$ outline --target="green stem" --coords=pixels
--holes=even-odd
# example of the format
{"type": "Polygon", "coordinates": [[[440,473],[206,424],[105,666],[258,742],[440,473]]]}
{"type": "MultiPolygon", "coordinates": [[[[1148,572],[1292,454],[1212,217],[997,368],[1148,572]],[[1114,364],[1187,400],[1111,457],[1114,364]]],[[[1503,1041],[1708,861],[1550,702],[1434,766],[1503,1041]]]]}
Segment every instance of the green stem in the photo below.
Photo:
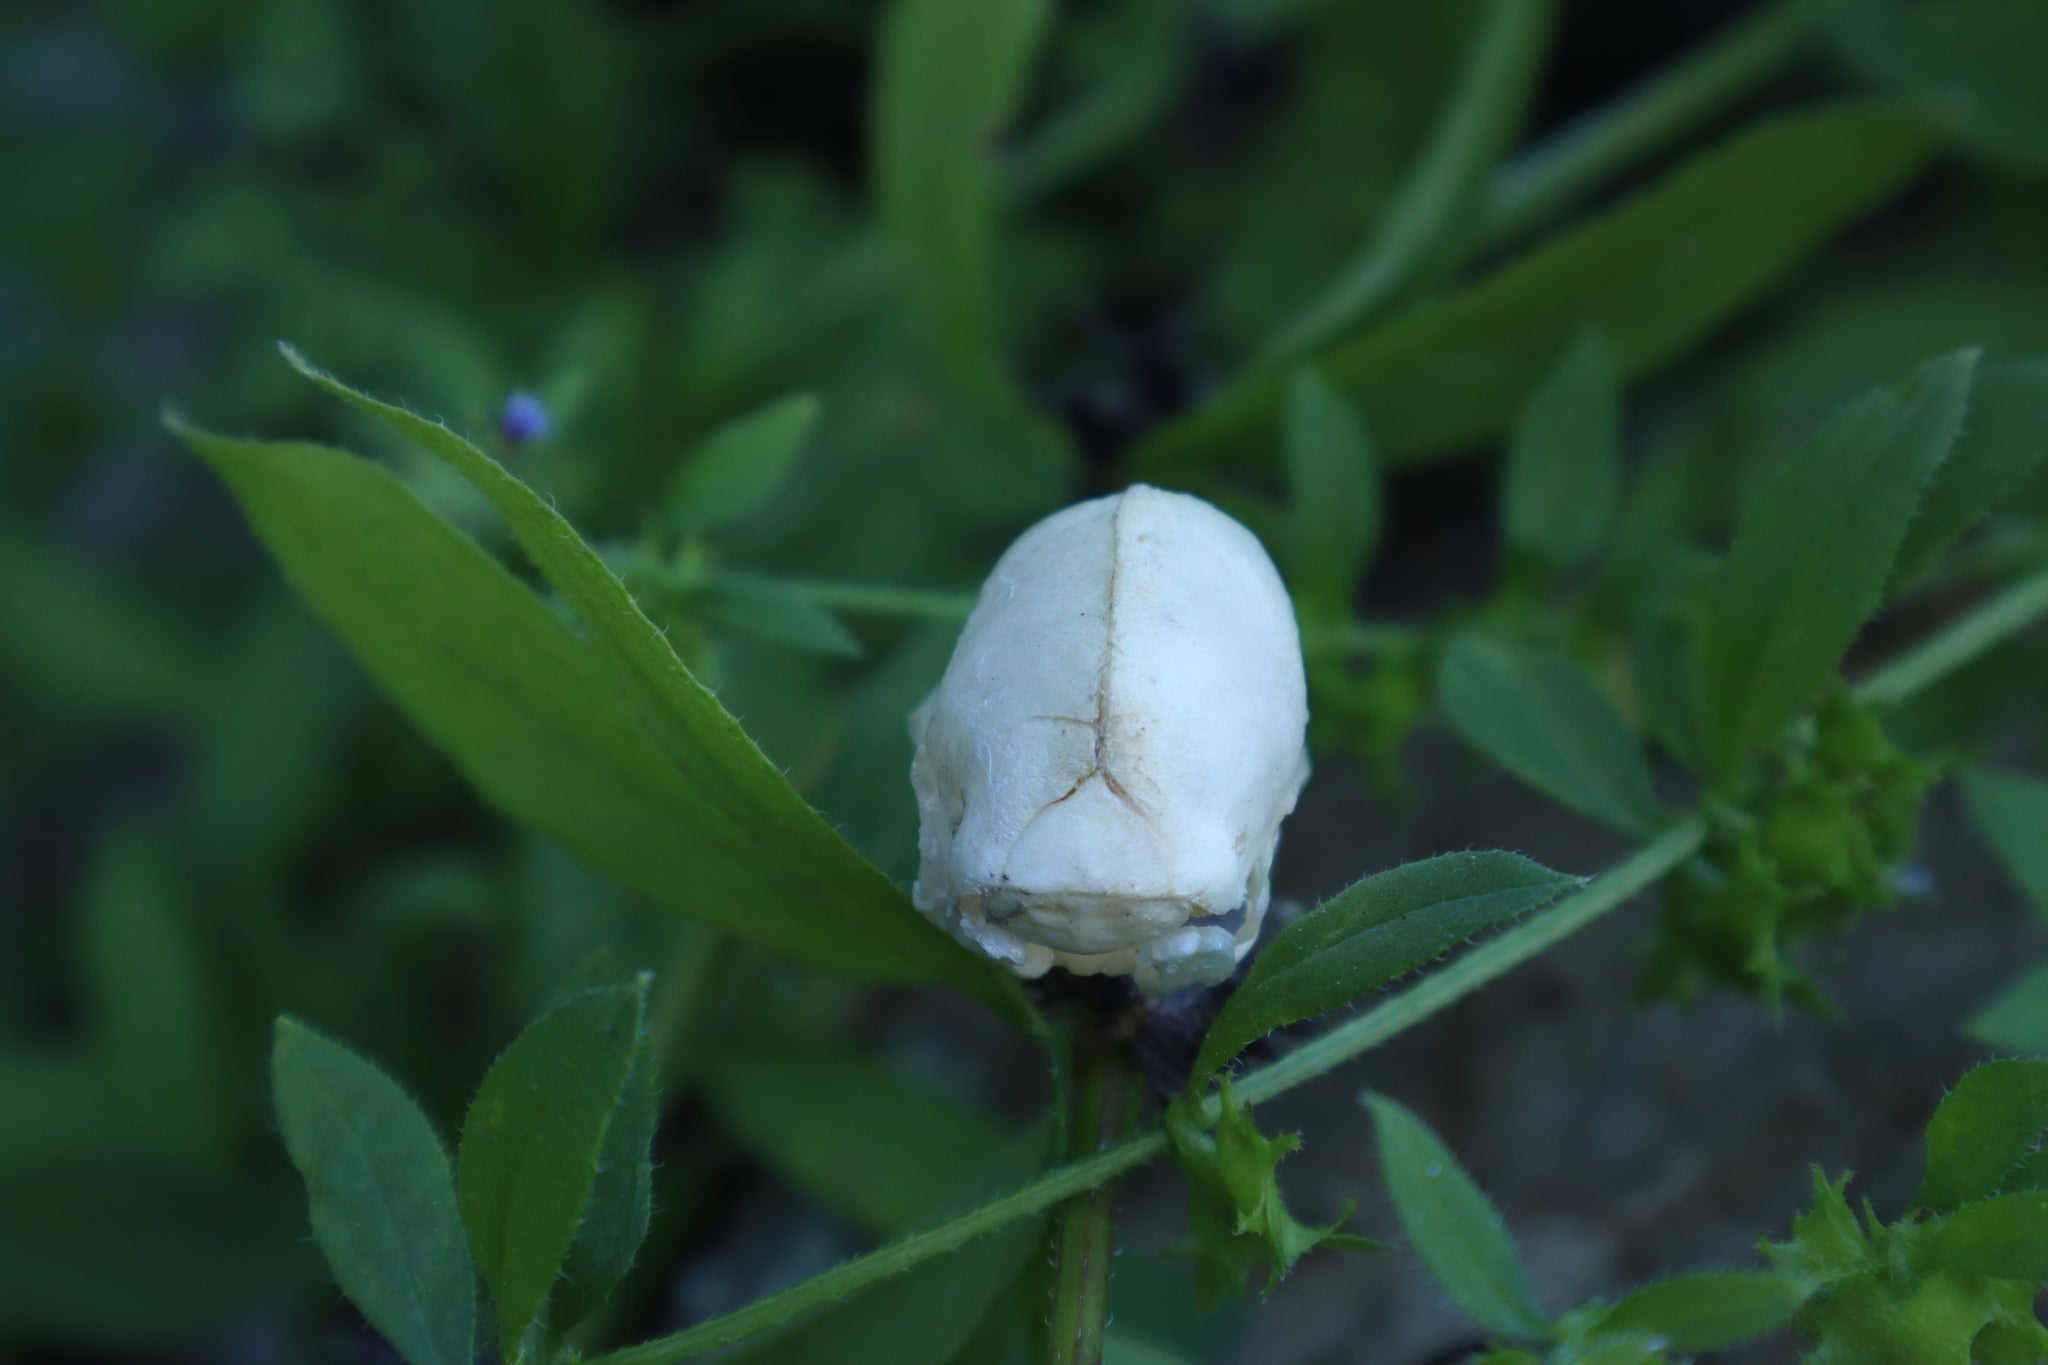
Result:
{"type": "Polygon", "coordinates": [[[1895,661],[1878,669],[1854,686],[1854,696],[1865,702],[1899,702],[1928,686],[1941,677],[1970,662],[2048,611],[2048,570],[2041,570],[2015,583],[1895,661]]]}
{"type": "Polygon", "coordinates": [[[1730,108],[1801,50],[1814,24],[1809,0],[1780,0],[1611,103],[1586,114],[1539,145],[1513,159],[1497,173],[1483,203],[1476,248],[1494,248],[1545,227],[1574,202],[1730,108]]]}
{"type": "MultiPolygon", "coordinates": [[[[1582,889],[1384,1000],[1377,1007],[1242,1078],[1233,1088],[1247,1105],[1268,1100],[1329,1071],[1444,1009],[1607,914],[1692,856],[1706,836],[1704,817],[1692,814],[1582,889]]],[[[1154,1128],[1053,1170],[1022,1187],[961,1216],[843,1263],[831,1271],[682,1333],[594,1358],[589,1365],[667,1365],[721,1347],[843,1298],[1023,1217],[1032,1216],[1111,1180],[1165,1152],[1168,1144],[1163,1128],[1154,1128]]],[[[1901,700],[1977,657],[2048,611],[2048,570],[2015,585],[1857,687],[1864,700],[1901,700]]],[[[1221,1106],[1211,1096],[1210,1115],[1221,1106]]]]}
{"type": "Polygon", "coordinates": [[[1302,629],[1302,645],[1304,653],[1312,657],[1338,655],[1367,655],[1391,652],[1415,643],[1424,635],[1414,627],[1350,620],[1326,626],[1305,625],[1302,629]]]}
{"type": "MultiPolygon", "coordinates": [[[[1049,1357],[1052,1365],[1101,1365],[1107,1319],[1109,1275],[1113,1252],[1115,1182],[1107,1181],[1066,1202],[1058,1235],[1053,1313],[1050,1324],[1049,1357]]],[[[1124,1137],[1134,1125],[1139,1097],[1123,1043],[1085,1042],[1079,1069],[1080,1090],[1071,1155],[1082,1158],[1102,1152],[1124,1137]]]]}

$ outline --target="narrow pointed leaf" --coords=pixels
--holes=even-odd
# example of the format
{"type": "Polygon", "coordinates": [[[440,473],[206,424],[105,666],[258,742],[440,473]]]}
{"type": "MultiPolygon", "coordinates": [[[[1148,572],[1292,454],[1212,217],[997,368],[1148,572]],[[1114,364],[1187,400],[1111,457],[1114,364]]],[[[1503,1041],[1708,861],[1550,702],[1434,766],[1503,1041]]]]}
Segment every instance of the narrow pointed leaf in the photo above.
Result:
{"type": "Polygon", "coordinates": [[[1807,1290],[1792,1278],[1761,1272],[1722,1272],[1691,1275],[1655,1283],[1626,1296],[1600,1322],[1601,1332],[1634,1332],[1659,1339],[1667,1351],[1684,1354],[1721,1349],[1772,1331],[1790,1320],[1807,1297],[1807,1290]]]}
{"type": "MultiPolygon", "coordinates": [[[[1523,399],[1564,348],[1590,328],[1607,337],[1622,375],[1638,376],[1674,359],[1766,293],[1818,245],[1897,190],[1925,161],[1936,140],[1924,117],[1898,102],[1860,101],[1772,118],[1697,156],[1617,208],[1555,238],[1442,302],[1421,306],[1318,355],[1330,382],[1356,404],[1390,465],[1399,465],[1471,447],[1508,430],[1523,399]]],[[[1243,383],[1146,442],[1134,457],[1139,476],[1169,479],[1178,471],[1259,455],[1285,398],[1286,376],[1266,372],[1243,383]]]]}
{"type": "Polygon", "coordinates": [[[591,638],[580,639],[534,595],[379,466],[327,448],[224,438],[171,421],[172,429],[226,481],[289,579],[422,730],[451,755],[492,804],[556,837],[586,860],[650,898],[830,972],[868,979],[951,982],[1019,1021],[1029,1016],[1015,985],[923,923],[899,892],[799,798],[786,779],[679,663],[618,582],[546,504],[445,429],[390,409],[496,496],[535,554],[583,617],[591,638]]]}
{"type": "Polygon", "coordinates": [[[1726,775],[1822,693],[1864,621],[1875,610],[1923,491],[1960,432],[1978,354],[1965,350],[1921,365],[1899,382],[1870,392],[1843,409],[1766,478],[1740,521],[1732,548],[1710,591],[1702,641],[1702,673],[1717,770],[1726,775]]]}
{"type": "Polygon", "coordinates": [[[500,1340],[508,1357],[540,1312],[577,1237],[605,1151],[607,1135],[631,1081],[645,1019],[646,980],[633,985],[598,988],[572,997],[540,1017],[519,1036],[486,1074],[465,1118],[458,1161],[457,1184],[462,1217],[476,1261],[496,1303],[500,1340]]]}
{"type": "Polygon", "coordinates": [[[1497,1211],[1448,1149],[1421,1120],[1393,1100],[1375,1094],[1367,1098],[1378,1132],[1380,1165],[1390,1198],[1413,1248],[1449,1296],[1479,1324],[1506,1338],[1528,1341],[1548,1340],[1552,1329],[1535,1304],[1514,1247],[1497,1211]]]}
{"type": "Polygon", "coordinates": [[[1655,825],[1659,807],[1642,749],[1607,695],[1570,655],[1471,632],[1453,639],[1440,660],[1437,681],[1438,697],[1450,721],[1469,742],[1532,786],[1592,817],[1629,832],[1644,833],[1655,825]]]}
{"type": "Polygon", "coordinates": [[[306,1185],[313,1233],[345,1294],[409,1365],[471,1365],[475,1315],[475,1271],[468,1251],[448,1159],[427,1118],[391,1077],[346,1048],[287,1018],[279,1020],[271,1062],[273,1097],[284,1142],[306,1185]]]}
{"type": "Polygon", "coordinates": [[[1264,1034],[1336,1008],[1426,964],[1475,933],[1545,904],[1580,881],[1507,852],[1454,853],[1398,867],[1361,880],[1292,923],[1258,955],[1243,983],[1225,1005],[1202,1044],[1194,1074],[1211,1074],[1264,1034]]]}
{"type": "Polygon", "coordinates": [[[1984,1064],[1965,1074],[1933,1114],[1926,1131],[1928,1154],[1924,1179],[1913,1200],[1918,1206],[1942,1213],[1996,1193],[2011,1170],[2037,1147],[2048,1128],[2048,1060],[1999,1060],[1984,1064]]]}
{"type": "Polygon", "coordinates": [[[1285,439],[1288,481],[1292,502],[1292,541],[1287,556],[1295,596],[1323,613],[1347,615],[1359,580],[1380,538],[1382,510],[1377,463],[1368,435],[1344,400],[1312,369],[1296,376],[1289,400],[1285,439]]]}
{"type": "Polygon", "coordinates": [[[654,1058],[650,1034],[644,1028],[637,1035],[627,1080],[606,1133],[586,1209],[566,1259],[549,1314],[551,1329],[560,1333],[601,1307],[631,1268],[647,1231],[652,1209],[653,1166],[651,1150],[658,1114],[654,1058]]]}
{"type": "Polygon", "coordinates": [[[1954,542],[2022,485],[2048,455],[2048,358],[2031,359],[1984,364],[1972,392],[1965,427],[1927,488],[1922,506],[1900,549],[1887,596],[1923,577],[1954,542]]]}
{"type": "Polygon", "coordinates": [[[1015,107],[1050,7],[1045,0],[992,0],[967,6],[946,0],[895,0],[882,21],[872,151],[882,225],[895,251],[913,315],[935,352],[972,383],[987,383],[998,373],[994,243],[998,185],[992,147],[1015,107]]]}
{"type": "Polygon", "coordinates": [[[1519,419],[1508,453],[1504,488],[1507,544],[1553,568],[1571,568],[1589,559],[1602,545],[1615,515],[1620,486],[1620,385],[1611,348],[1596,334],[1580,338],[1544,377],[1519,419]]]}

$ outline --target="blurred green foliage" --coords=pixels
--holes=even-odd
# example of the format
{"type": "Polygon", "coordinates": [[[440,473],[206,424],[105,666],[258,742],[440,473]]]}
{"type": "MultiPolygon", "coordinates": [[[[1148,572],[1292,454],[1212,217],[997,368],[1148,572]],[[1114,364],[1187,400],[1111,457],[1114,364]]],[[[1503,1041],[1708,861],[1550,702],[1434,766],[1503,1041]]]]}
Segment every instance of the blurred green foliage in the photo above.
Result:
{"type": "MultiPolygon", "coordinates": [[[[1686,758],[1665,641],[1762,478],[1848,399],[1934,355],[1972,345],[2020,414],[2048,343],[2048,136],[2039,8],[1998,0],[1767,6],[1684,102],[1546,85],[1543,60],[1573,33],[1484,0],[1403,6],[1260,0],[837,4],[824,0],[109,0],[0,10],[0,942],[0,1347],[184,1349],[253,1334],[268,1359],[321,1358],[339,1322],[265,1098],[271,1020],[286,1011],[391,1066],[444,1134],[515,1026],[577,987],[660,968],[650,1015],[670,1081],[687,1078],[689,1046],[748,1038],[749,1068],[711,1067],[655,1174],[653,1251],[590,1330],[673,1326],[658,1268],[703,1246],[722,1179],[766,1168],[868,1236],[896,1231],[988,1170],[1003,1099],[962,1080],[938,1094],[868,1056],[930,1119],[928,1153],[893,1151],[890,1125],[853,1112],[840,1153],[873,1182],[855,1199],[821,1152],[782,1133],[829,1037],[884,1032],[891,1004],[681,922],[488,810],[283,584],[217,482],[156,424],[164,401],[216,428],[345,441],[494,553],[509,530],[456,470],[313,391],[274,356],[282,336],[364,387],[470,435],[584,534],[775,766],[862,853],[900,880],[916,860],[903,716],[939,673],[962,601],[1010,534],[1058,503],[1141,474],[1193,483],[1266,533],[1305,607],[1318,746],[1399,782],[1406,735],[1438,712],[1476,736],[1489,698],[1526,675],[1551,706],[1645,727],[1686,758]],[[1380,467],[1512,452],[1502,505],[1481,460],[1460,485],[1470,592],[1415,581],[1403,524],[1444,525],[1428,493],[1380,467]],[[1308,317],[1320,379],[1259,361],[1308,317]],[[544,404],[550,430],[530,440],[500,416],[518,390],[544,404]]],[[[1900,745],[2040,768],[2048,645],[2036,637],[1957,675],[1890,719],[1900,745]]],[[[2005,479],[1990,522],[1941,563],[1917,559],[1877,646],[2047,555],[2048,475],[2025,438],[1979,455],[2005,479]]],[[[1624,824],[1649,817],[1634,746],[1502,760],[1586,812],[1624,824]]],[[[1134,1290],[1128,1314],[1152,1338],[1194,1355],[1173,1287],[1134,1290]]],[[[1030,1249],[1019,1241],[951,1272],[1008,1284],[1030,1249]]],[[[934,1324],[934,1360],[974,1347],[971,1322],[934,1324]]]]}

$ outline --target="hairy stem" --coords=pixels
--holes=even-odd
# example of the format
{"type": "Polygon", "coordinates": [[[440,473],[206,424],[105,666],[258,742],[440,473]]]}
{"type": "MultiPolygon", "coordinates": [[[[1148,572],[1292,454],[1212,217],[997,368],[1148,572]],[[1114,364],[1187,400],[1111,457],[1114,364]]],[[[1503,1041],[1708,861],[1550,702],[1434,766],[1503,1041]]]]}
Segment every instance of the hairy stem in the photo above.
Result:
{"type": "MultiPolygon", "coordinates": [[[[1108,1313],[1108,1290],[1113,1246],[1115,1185],[1106,1181],[1066,1202],[1057,1236],[1055,1295],[1050,1325],[1049,1356],[1052,1365],[1100,1365],[1108,1313]]],[[[1080,1159],[1099,1153],[1126,1137],[1135,1121],[1139,1094],[1123,1043],[1088,1044],[1078,1066],[1079,1095],[1069,1155],[1080,1159]]]]}
{"type": "MultiPolygon", "coordinates": [[[[1385,999],[1374,1008],[1243,1077],[1233,1088],[1246,1105],[1268,1100],[1339,1066],[1451,1005],[1613,910],[1691,857],[1705,837],[1705,819],[1693,814],[1573,894],[1385,999]]],[[[705,1353],[843,1298],[1008,1224],[1083,1194],[1162,1154],[1168,1146],[1164,1130],[1157,1126],[1061,1166],[1012,1192],[951,1220],[843,1263],[824,1274],[684,1332],[594,1358],[590,1365],[665,1365],[705,1353]]],[[[1984,653],[2048,612],[2048,570],[2022,580],[1860,684],[1855,693],[1864,700],[1900,701],[1984,653]]],[[[1208,1111],[1212,1120],[1221,1105],[1212,1096],[1208,1111]]]]}
{"type": "Polygon", "coordinates": [[[1903,656],[1879,668],[1854,686],[1854,696],[1866,702],[1899,702],[1973,660],[2048,611],[2048,568],[2020,579],[1903,656]]]}

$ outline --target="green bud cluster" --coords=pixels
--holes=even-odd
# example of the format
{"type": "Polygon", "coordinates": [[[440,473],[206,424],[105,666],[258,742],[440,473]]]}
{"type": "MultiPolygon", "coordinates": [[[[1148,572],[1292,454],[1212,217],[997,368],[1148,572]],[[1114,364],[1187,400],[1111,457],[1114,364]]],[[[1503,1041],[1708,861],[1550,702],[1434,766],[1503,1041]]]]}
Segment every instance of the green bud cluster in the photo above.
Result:
{"type": "Polygon", "coordinates": [[[1841,933],[1860,913],[1896,903],[1898,869],[1913,851],[1919,812],[1939,769],[1904,752],[1886,736],[1874,709],[1838,691],[1812,715],[1789,729],[1779,749],[1752,768],[1732,789],[1711,793],[1703,804],[1713,828],[1703,852],[1666,881],[1664,912],[1648,951],[1649,966],[1639,992],[1644,998],[1688,1000],[1708,985],[1728,986],[1769,1000],[1775,1009],[1784,998],[1823,1013],[1828,1005],[1794,959],[1800,943],[1841,933]]]}

